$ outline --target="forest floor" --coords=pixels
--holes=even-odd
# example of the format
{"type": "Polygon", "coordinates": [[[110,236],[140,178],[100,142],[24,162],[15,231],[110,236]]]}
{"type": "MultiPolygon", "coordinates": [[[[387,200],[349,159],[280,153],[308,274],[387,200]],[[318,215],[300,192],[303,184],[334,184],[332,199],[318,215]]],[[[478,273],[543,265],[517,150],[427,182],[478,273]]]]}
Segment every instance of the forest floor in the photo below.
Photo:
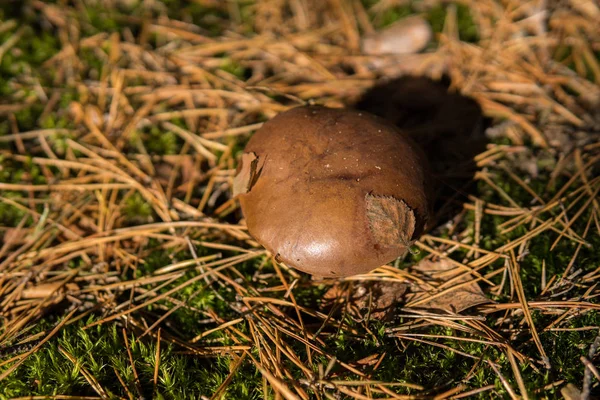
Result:
{"type": "Polygon", "coordinates": [[[422,398],[552,398],[583,399],[599,395],[600,273],[600,140],[600,9],[594,1],[518,1],[264,0],[77,0],[7,1],[0,9],[0,399],[16,398],[389,399],[422,398]],[[436,223],[416,242],[410,255],[366,274],[342,279],[313,279],[278,262],[248,235],[237,201],[231,195],[232,180],[245,143],[261,124],[288,108],[307,103],[336,107],[356,105],[375,84],[406,74],[414,77],[399,86],[422,82],[403,103],[411,120],[410,104],[425,98],[429,108],[419,109],[418,127],[430,133],[465,129],[481,147],[469,160],[453,161],[471,168],[470,175],[437,174],[436,223]],[[431,24],[435,35],[423,53],[403,55],[366,55],[361,52],[361,39],[409,15],[419,14],[431,24]],[[455,106],[466,98],[476,101],[478,113],[469,128],[457,127],[467,119],[455,106]],[[447,82],[450,97],[438,105],[439,88],[438,79],[447,82]]]}

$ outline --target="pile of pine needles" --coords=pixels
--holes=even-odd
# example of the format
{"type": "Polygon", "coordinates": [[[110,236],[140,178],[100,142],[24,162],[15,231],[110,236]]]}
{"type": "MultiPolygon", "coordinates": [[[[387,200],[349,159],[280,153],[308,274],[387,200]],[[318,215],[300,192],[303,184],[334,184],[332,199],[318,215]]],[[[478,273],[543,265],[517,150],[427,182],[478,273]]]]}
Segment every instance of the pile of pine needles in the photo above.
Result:
{"type": "Polygon", "coordinates": [[[598,359],[600,248],[600,141],[600,7],[592,1],[524,1],[462,0],[452,3],[435,1],[349,0],[180,1],[90,0],[44,2],[31,0],[5,11],[0,22],[0,298],[0,398],[38,394],[60,399],[83,394],[86,398],[141,397],[324,399],[514,397],[588,396],[599,388],[598,359]],[[350,105],[379,80],[404,74],[451,79],[450,90],[475,99],[490,120],[491,143],[476,158],[475,191],[453,197],[460,210],[415,242],[415,254],[367,274],[340,280],[315,280],[278,262],[249,236],[230,189],[240,153],[251,134],[265,121],[287,109],[307,102],[334,107],[350,105]],[[367,56],[360,53],[360,38],[409,13],[425,14],[436,31],[434,42],[421,55],[367,56]],[[489,301],[444,308],[435,299],[463,298],[468,288],[480,291],[489,301]],[[452,277],[438,280],[415,263],[445,264],[452,277]],[[375,304],[389,312],[384,322],[370,311],[375,304]],[[414,292],[408,297],[369,292],[375,286],[380,291],[414,292]],[[358,289],[368,293],[363,302],[352,301],[358,289]],[[114,347],[98,349],[105,335],[114,347]],[[53,362],[65,368],[51,375],[53,362]]]}

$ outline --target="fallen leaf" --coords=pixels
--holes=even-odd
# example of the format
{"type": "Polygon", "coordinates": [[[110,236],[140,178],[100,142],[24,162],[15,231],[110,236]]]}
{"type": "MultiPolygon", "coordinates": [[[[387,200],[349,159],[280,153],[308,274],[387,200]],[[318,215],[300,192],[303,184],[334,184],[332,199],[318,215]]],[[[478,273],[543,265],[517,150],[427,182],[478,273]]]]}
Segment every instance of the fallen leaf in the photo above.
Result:
{"type": "Polygon", "coordinates": [[[597,21],[600,16],[600,8],[596,5],[594,1],[569,0],[569,4],[575,9],[579,12],[597,21]]]}
{"type": "Polygon", "coordinates": [[[83,107],[81,103],[75,102],[71,102],[68,107],[68,111],[75,124],[79,124],[84,118],[84,111],[83,107]]]}
{"type": "Polygon", "coordinates": [[[580,391],[576,386],[571,383],[569,383],[561,389],[561,393],[565,400],[581,400],[582,396],[580,391]]]}
{"type": "Polygon", "coordinates": [[[366,198],[367,216],[370,228],[375,240],[379,243],[388,246],[402,245],[408,246],[413,234],[415,230],[415,215],[412,209],[403,201],[390,196],[380,196],[367,194],[366,198]]]}
{"type": "Polygon", "coordinates": [[[25,243],[25,242],[30,230],[23,228],[9,228],[4,231],[3,241],[6,243],[9,243],[13,245],[17,245],[25,243]]]}
{"type": "MultiPolygon", "coordinates": [[[[491,302],[484,294],[477,282],[473,282],[465,285],[461,285],[474,279],[470,275],[465,275],[454,282],[453,286],[461,286],[456,289],[423,303],[417,305],[418,308],[438,309],[456,313],[463,311],[474,306],[491,302]]],[[[433,261],[425,259],[419,262],[411,268],[415,273],[422,276],[423,281],[432,286],[438,286],[464,273],[464,270],[454,265],[448,260],[444,259],[433,261]]],[[[407,302],[413,302],[430,297],[435,294],[421,286],[415,286],[407,302]]]]}
{"type": "Polygon", "coordinates": [[[104,122],[104,117],[102,113],[99,108],[93,105],[90,104],[85,106],[84,110],[85,114],[85,117],[88,118],[91,123],[95,125],[98,129],[102,129],[104,122]]]}
{"type": "Polygon", "coordinates": [[[425,19],[419,16],[412,16],[399,20],[387,28],[366,36],[362,40],[361,47],[364,54],[374,55],[393,54],[407,54],[416,53],[424,49],[430,41],[433,35],[431,27],[425,19]]]}
{"type": "Polygon", "coordinates": [[[59,289],[65,284],[62,282],[55,282],[53,283],[45,283],[30,287],[26,288],[22,291],[21,298],[26,299],[46,298],[50,296],[58,295],[59,289]]]}
{"type": "Polygon", "coordinates": [[[395,281],[363,281],[357,282],[350,286],[351,292],[349,296],[342,284],[337,284],[331,287],[325,294],[323,298],[326,307],[330,308],[336,300],[340,298],[345,299],[347,298],[351,306],[348,310],[353,317],[361,318],[369,314],[371,319],[378,320],[389,320],[394,317],[395,305],[402,300],[408,288],[408,283],[395,281]]]}

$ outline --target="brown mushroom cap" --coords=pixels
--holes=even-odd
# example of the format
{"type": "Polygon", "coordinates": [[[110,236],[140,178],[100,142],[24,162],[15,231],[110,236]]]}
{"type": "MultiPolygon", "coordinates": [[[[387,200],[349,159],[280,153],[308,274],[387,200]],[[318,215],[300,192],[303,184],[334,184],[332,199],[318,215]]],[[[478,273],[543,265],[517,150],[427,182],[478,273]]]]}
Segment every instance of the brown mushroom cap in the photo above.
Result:
{"type": "Polygon", "coordinates": [[[410,241],[420,235],[428,218],[430,185],[428,167],[424,156],[414,143],[394,126],[384,120],[365,112],[309,106],[291,109],[266,122],[247,143],[234,184],[234,193],[238,195],[250,234],[280,260],[292,267],[317,276],[341,277],[367,272],[389,262],[406,253],[410,241]]]}

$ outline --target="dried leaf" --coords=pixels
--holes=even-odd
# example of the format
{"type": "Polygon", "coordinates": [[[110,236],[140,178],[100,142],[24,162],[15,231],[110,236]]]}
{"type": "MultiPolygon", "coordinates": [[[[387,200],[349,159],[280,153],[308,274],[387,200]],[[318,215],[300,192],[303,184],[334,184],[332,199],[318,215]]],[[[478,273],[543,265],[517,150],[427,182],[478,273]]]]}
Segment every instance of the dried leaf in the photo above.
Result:
{"type": "MultiPolygon", "coordinates": [[[[418,305],[419,308],[440,309],[455,313],[465,310],[474,306],[490,302],[476,282],[474,282],[458,288],[424,303],[418,305]]],[[[437,286],[454,278],[464,272],[464,270],[455,266],[445,259],[435,261],[423,260],[411,268],[424,276],[423,280],[429,284],[437,286]]],[[[433,293],[427,292],[418,287],[413,293],[410,302],[428,297],[433,293]]],[[[467,275],[457,280],[454,284],[455,286],[463,284],[472,280],[472,277],[467,275]]]]}
{"type": "Polygon", "coordinates": [[[379,196],[367,194],[366,198],[367,216],[372,234],[378,243],[386,246],[409,245],[415,230],[415,215],[412,209],[403,201],[390,196],[379,196]]]}
{"type": "Polygon", "coordinates": [[[24,289],[21,295],[21,298],[26,299],[42,298],[46,298],[50,296],[57,295],[59,290],[64,283],[62,282],[55,282],[53,283],[44,283],[34,286],[29,287],[24,289]]]}
{"type": "Polygon", "coordinates": [[[29,229],[21,228],[9,228],[4,231],[3,242],[12,244],[13,245],[17,245],[25,243],[27,236],[29,232],[29,229]]]}
{"type": "Polygon", "coordinates": [[[582,398],[581,392],[576,386],[571,383],[569,383],[561,389],[561,393],[563,396],[565,400],[581,400],[582,398]]]}
{"type": "Polygon", "coordinates": [[[575,9],[579,12],[588,17],[597,20],[600,16],[600,8],[596,5],[594,1],[576,0],[569,0],[569,4],[575,9]]]}
{"type": "Polygon", "coordinates": [[[233,196],[235,196],[249,192],[251,188],[256,181],[258,173],[257,170],[259,160],[255,153],[252,152],[248,153],[244,153],[240,162],[240,170],[234,178],[233,185],[233,196]]]}
{"type": "Polygon", "coordinates": [[[84,120],[84,111],[83,107],[81,103],[75,102],[70,102],[68,110],[72,119],[75,124],[79,124],[80,122],[84,120]]]}
{"type": "Polygon", "coordinates": [[[86,105],[85,108],[85,114],[88,119],[97,127],[101,130],[104,123],[104,117],[101,112],[99,108],[93,105],[86,105]]]}
{"type": "Polygon", "coordinates": [[[384,30],[369,35],[363,38],[361,46],[363,53],[371,55],[396,54],[405,54],[416,53],[424,49],[430,41],[433,35],[432,30],[428,22],[423,18],[419,16],[412,16],[399,20],[384,30]]]}
{"type": "Polygon", "coordinates": [[[341,283],[331,287],[325,294],[323,298],[326,305],[331,305],[340,297],[348,300],[353,307],[349,307],[349,312],[357,318],[361,318],[369,314],[371,319],[380,320],[388,320],[392,318],[394,314],[396,304],[402,300],[408,288],[408,283],[393,281],[364,281],[353,284],[349,297],[341,283]],[[357,312],[360,312],[360,316],[357,312]]]}

